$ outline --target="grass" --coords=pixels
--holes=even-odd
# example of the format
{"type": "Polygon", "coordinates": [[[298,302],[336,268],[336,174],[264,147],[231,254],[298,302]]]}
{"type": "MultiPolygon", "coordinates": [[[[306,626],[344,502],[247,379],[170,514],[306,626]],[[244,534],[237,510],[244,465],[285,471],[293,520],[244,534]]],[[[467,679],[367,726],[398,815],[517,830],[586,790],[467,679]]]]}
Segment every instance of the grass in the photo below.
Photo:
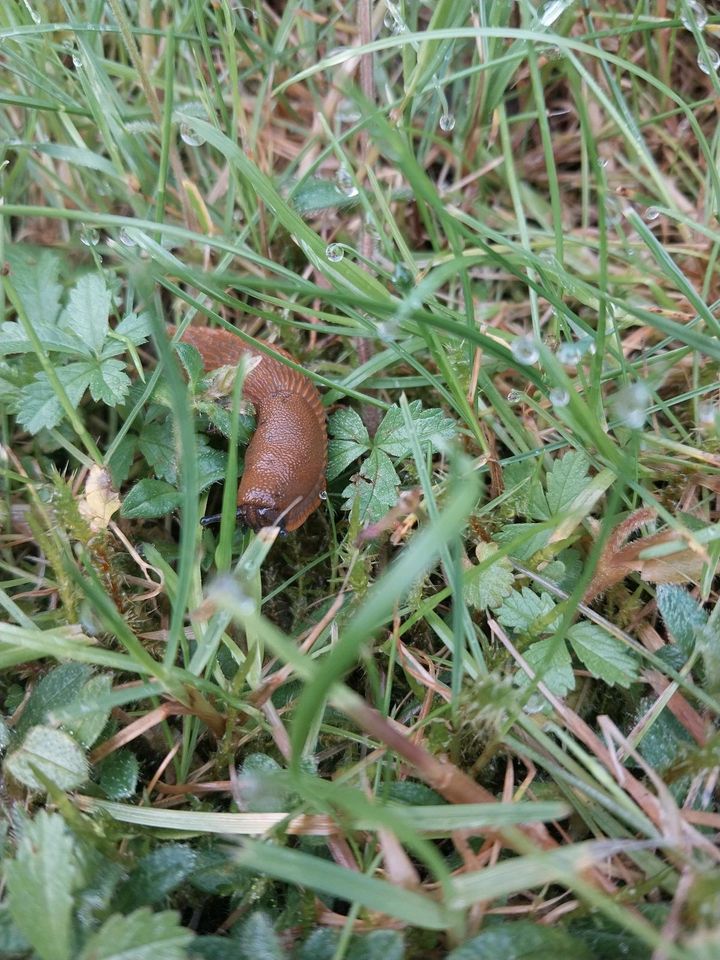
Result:
{"type": "Polygon", "coordinates": [[[97,957],[448,958],[572,956],[704,960],[720,951],[717,769],[720,657],[715,573],[720,550],[717,498],[720,469],[717,104],[720,79],[712,64],[720,23],[697,3],[452,2],[355,4],[116,0],[9,0],[0,8],[2,249],[0,399],[3,459],[0,546],[0,747],[3,751],[0,957],[97,957]],[[234,385],[208,384],[192,350],[170,347],[165,324],[225,325],[286,347],[320,389],[329,414],[328,502],[285,540],[234,529],[232,491],[253,420],[234,385]],[[221,510],[220,528],[202,529],[198,518],[221,510]]]}

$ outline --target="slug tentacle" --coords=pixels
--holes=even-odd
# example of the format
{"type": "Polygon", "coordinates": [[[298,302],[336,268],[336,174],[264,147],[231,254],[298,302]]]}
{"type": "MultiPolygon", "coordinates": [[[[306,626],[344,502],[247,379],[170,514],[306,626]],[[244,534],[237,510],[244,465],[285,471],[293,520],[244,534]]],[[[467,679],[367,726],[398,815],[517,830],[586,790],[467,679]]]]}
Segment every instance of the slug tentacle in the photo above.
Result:
{"type": "MultiPolygon", "coordinates": [[[[246,343],[225,329],[189,328],[181,338],[196,347],[202,357],[206,371],[222,366],[238,364],[243,356],[258,358],[258,362],[247,374],[244,385],[244,396],[254,404],[258,425],[245,453],[245,465],[238,489],[238,519],[255,530],[278,522],[286,532],[297,529],[320,504],[324,490],[327,459],[327,436],[324,408],[317,390],[307,376],[285,365],[281,361],[246,343]]],[[[273,345],[270,349],[296,362],[287,352],[273,345]]],[[[177,328],[169,326],[169,334],[173,334],[177,328]]]]}

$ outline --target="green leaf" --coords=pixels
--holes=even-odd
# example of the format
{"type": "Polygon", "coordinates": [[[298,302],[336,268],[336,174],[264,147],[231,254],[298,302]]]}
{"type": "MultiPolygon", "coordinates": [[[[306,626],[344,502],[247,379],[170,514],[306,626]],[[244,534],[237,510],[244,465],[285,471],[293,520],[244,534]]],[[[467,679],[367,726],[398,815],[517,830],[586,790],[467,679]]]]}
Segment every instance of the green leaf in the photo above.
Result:
{"type": "Polygon", "coordinates": [[[663,584],[657,587],[656,595],[658,609],[664,621],[668,631],[682,650],[687,658],[693,652],[697,630],[707,624],[707,615],[698,602],[683,588],[677,585],[663,584]]]}
{"type": "Polygon", "coordinates": [[[56,322],[60,311],[62,288],[58,281],[61,266],[61,262],[57,255],[48,250],[38,251],[19,246],[9,246],[6,252],[12,283],[21,301],[31,323],[52,325],[56,322]]]}
{"type": "Polygon", "coordinates": [[[173,487],[164,481],[146,478],[139,481],[128,493],[123,502],[120,515],[129,519],[147,519],[163,516],[175,509],[180,502],[181,494],[173,487]]]}
{"type": "Polygon", "coordinates": [[[197,858],[195,851],[187,845],[169,843],[157,848],[143,858],[127,880],[118,890],[116,898],[117,910],[128,911],[160,901],[180,885],[190,874],[196,866],[197,858]]]}
{"type": "Polygon", "coordinates": [[[138,440],[139,450],[158,478],[174,484],[177,480],[177,451],[171,417],[163,421],[150,423],[144,426],[138,440]]]}
{"type": "Polygon", "coordinates": [[[277,776],[282,769],[273,758],[265,754],[256,753],[246,756],[242,766],[243,787],[243,799],[248,810],[252,812],[273,812],[285,809],[288,801],[287,791],[277,776]]]}
{"type": "Polygon", "coordinates": [[[30,727],[45,723],[52,711],[60,710],[76,701],[80,692],[93,673],[88,665],[77,663],[65,663],[52,669],[37,683],[29,697],[16,727],[16,734],[22,738],[30,727]]]}
{"type": "Polygon", "coordinates": [[[72,838],[61,816],[40,811],[32,822],[27,823],[17,848],[16,859],[6,865],[6,875],[10,912],[17,927],[33,947],[41,960],[67,960],[74,955],[72,940],[72,928],[73,892],[81,881],[79,864],[74,851],[72,838]]]}
{"type": "MultiPolygon", "coordinates": [[[[33,381],[21,390],[18,402],[18,421],[31,433],[36,433],[43,428],[51,428],[57,426],[63,419],[64,413],[61,403],[44,372],[38,372],[33,381]]],[[[79,362],[56,368],[56,374],[64,388],[72,406],[78,406],[89,382],[87,364],[79,362]]]]}
{"type": "Polygon", "coordinates": [[[338,943],[338,932],[329,928],[317,928],[298,950],[295,960],[334,960],[338,943]]]}
{"type": "Polygon", "coordinates": [[[538,551],[544,548],[547,544],[551,535],[551,531],[542,528],[536,523],[514,523],[506,526],[495,534],[493,538],[499,545],[511,545],[511,555],[519,560],[528,560],[538,551]]]}
{"type": "Polygon", "coordinates": [[[9,958],[24,957],[28,955],[31,949],[30,945],[13,921],[10,911],[8,900],[6,898],[0,905],[0,957],[9,958]]]}
{"type": "Polygon", "coordinates": [[[115,328],[114,333],[129,340],[136,346],[145,342],[151,336],[152,328],[149,315],[144,313],[140,314],[130,313],[124,317],[121,321],[115,328]]]}
{"type": "Polygon", "coordinates": [[[315,177],[306,177],[297,188],[293,188],[290,199],[291,203],[302,216],[331,208],[346,208],[358,203],[357,191],[353,194],[345,193],[335,182],[315,177]]]}
{"type": "MultiPolygon", "coordinates": [[[[524,653],[524,658],[542,682],[556,695],[562,697],[575,687],[575,679],[570,655],[564,642],[552,637],[533,643],[524,653]]],[[[525,686],[531,682],[527,675],[522,671],[517,674],[517,681],[521,686],[525,686]]]]}
{"type": "Polygon", "coordinates": [[[3,764],[5,771],[11,775],[18,781],[34,790],[45,790],[45,785],[37,778],[36,770],[45,778],[62,790],[73,790],[82,785],[88,778],[88,764],[83,750],[71,736],[63,731],[47,726],[33,726],[28,732],[19,748],[8,754],[3,764]]]}
{"type": "Polygon", "coordinates": [[[189,380],[191,384],[195,384],[202,376],[204,372],[204,361],[199,351],[193,345],[179,340],[175,345],[176,351],[189,380]]]}
{"type": "Polygon", "coordinates": [[[136,792],[139,769],[139,764],[137,758],[130,750],[120,749],[109,755],[101,764],[99,774],[99,785],[109,800],[121,800],[131,797],[136,792]]]}
{"type": "Polygon", "coordinates": [[[405,953],[404,937],[396,931],[387,930],[377,930],[355,938],[347,955],[347,960],[403,960],[405,953]]]}
{"type": "Polygon", "coordinates": [[[336,411],[328,420],[328,432],[331,437],[328,448],[328,463],[327,474],[328,480],[332,480],[345,470],[353,461],[366,453],[370,449],[371,443],[368,432],[358,414],[351,407],[336,411]]]}
{"type": "Polygon", "coordinates": [[[592,674],[612,686],[629,687],[631,683],[638,679],[638,665],[636,660],[624,644],[599,626],[589,622],[579,622],[570,627],[567,634],[569,642],[577,657],[592,674]]]}
{"type": "Polygon", "coordinates": [[[552,618],[547,616],[554,610],[555,604],[551,596],[544,592],[539,596],[528,587],[523,587],[521,591],[514,590],[504,601],[497,614],[499,622],[518,633],[534,635],[540,633],[547,633],[557,628],[560,621],[559,617],[552,618]]]}
{"type": "Polygon", "coordinates": [[[110,707],[92,709],[95,701],[110,693],[113,681],[109,675],[97,675],[88,680],[71,703],[53,710],[50,719],[58,724],[86,749],[90,748],[100,735],[110,717],[110,707]]]}
{"type": "Polygon", "coordinates": [[[214,449],[207,444],[203,437],[197,437],[198,486],[200,491],[219,481],[224,479],[227,469],[227,454],[223,451],[214,449]]]}
{"type": "Polygon", "coordinates": [[[68,304],[62,314],[60,323],[63,328],[76,334],[82,342],[85,352],[99,355],[109,330],[108,318],[111,304],[111,295],[105,283],[103,276],[97,273],[88,273],[80,278],[70,292],[68,304]]]}
{"type": "Polygon", "coordinates": [[[91,394],[94,400],[102,402],[110,406],[116,406],[124,400],[128,393],[131,382],[125,371],[125,364],[115,359],[107,358],[102,360],[100,364],[94,363],[90,369],[89,386],[91,394]]]}
{"type": "Polygon", "coordinates": [[[582,492],[587,485],[589,462],[586,456],[580,452],[570,451],[562,457],[555,460],[547,477],[547,501],[552,516],[561,515],[582,492]]]}
{"type": "Polygon", "coordinates": [[[559,960],[559,958],[572,958],[572,960],[592,960],[589,950],[583,943],[557,927],[542,926],[527,920],[521,920],[512,922],[505,922],[486,930],[461,946],[456,948],[447,956],[447,960],[535,960],[559,960]]]}
{"type": "Polygon", "coordinates": [[[114,486],[118,488],[127,480],[134,458],[137,447],[137,437],[132,434],[127,434],[115,449],[108,465],[111,473],[114,486]]]}
{"type": "MultiPolygon", "coordinates": [[[[78,337],[53,325],[39,321],[33,326],[43,346],[47,352],[55,351],[72,354],[85,354],[84,346],[78,337]]],[[[21,324],[14,321],[3,323],[0,327],[0,355],[34,352],[34,347],[21,324]]]]}
{"type": "MultiPolygon", "coordinates": [[[[500,557],[497,561],[484,568],[481,574],[470,574],[471,579],[465,584],[464,593],[465,600],[469,605],[481,610],[502,605],[504,598],[512,592],[514,577],[512,570],[512,565],[506,557],[500,557]]],[[[482,562],[497,552],[499,548],[496,544],[480,542],[475,550],[478,561],[482,562]]],[[[474,565],[470,564],[470,570],[474,565]]]]}
{"type": "Polygon", "coordinates": [[[286,954],[274,929],[272,922],[266,913],[259,911],[255,911],[242,926],[238,936],[244,960],[286,960],[286,954]]]}
{"type": "Polygon", "coordinates": [[[389,457],[382,450],[374,450],[361,466],[357,481],[347,486],[342,495],[346,498],[345,509],[351,509],[355,498],[359,498],[359,517],[361,523],[371,523],[380,519],[397,501],[400,480],[389,457]]]}
{"type": "MultiPolygon", "coordinates": [[[[450,440],[455,436],[456,428],[454,422],[444,416],[442,411],[438,409],[422,410],[421,400],[414,400],[408,406],[417,438],[423,448],[429,444],[436,448],[438,440],[450,440]]],[[[402,411],[399,406],[393,405],[388,411],[379,426],[373,443],[389,456],[400,458],[407,456],[412,452],[412,446],[408,437],[402,411]]]]}
{"type": "Polygon", "coordinates": [[[178,914],[174,911],[152,912],[147,908],[141,908],[126,916],[116,914],[107,919],[101,928],[90,937],[80,955],[79,960],[187,960],[187,948],[193,939],[193,933],[180,925],[178,914]]]}

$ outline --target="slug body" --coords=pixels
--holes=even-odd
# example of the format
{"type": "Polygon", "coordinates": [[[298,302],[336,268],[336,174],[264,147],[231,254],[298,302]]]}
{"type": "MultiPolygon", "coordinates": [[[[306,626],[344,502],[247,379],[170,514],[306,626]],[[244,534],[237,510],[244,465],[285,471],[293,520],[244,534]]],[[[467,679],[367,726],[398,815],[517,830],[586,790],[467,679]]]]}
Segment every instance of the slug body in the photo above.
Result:
{"type": "MultiPolygon", "coordinates": [[[[244,378],[243,394],[255,407],[257,422],[256,430],[246,450],[244,468],[237,495],[238,519],[255,530],[278,523],[287,532],[297,529],[320,504],[326,487],[327,441],[325,414],[318,391],[308,377],[248,344],[225,329],[187,328],[181,339],[199,350],[206,372],[227,365],[237,365],[244,356],[258,361],[244,378]]],[[[287,352],[273,345],[267,344],[273,351],[294,360],[287,352]]],[[[170,326],[169,333],[173,334],[176,328],[170,326]]]]}

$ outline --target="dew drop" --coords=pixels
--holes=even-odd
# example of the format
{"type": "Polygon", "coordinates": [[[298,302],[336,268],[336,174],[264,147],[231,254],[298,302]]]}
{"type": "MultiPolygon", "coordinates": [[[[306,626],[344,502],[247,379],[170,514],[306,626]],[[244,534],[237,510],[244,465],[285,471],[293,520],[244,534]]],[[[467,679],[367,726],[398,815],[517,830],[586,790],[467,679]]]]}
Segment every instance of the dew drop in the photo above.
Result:
{"type": "Polygon", "coordinates": [[[641,382],[637,382],[624,388],[618,393],[614,402],[615,411],[624,425],[632,429],[641,429],[646,421],[648,413],[648,406],[650,399],[650,393],[646,385],[641,382]]]}
{"type": "Polygon", "coordinates": [[[560,408],[565,407],[569,404],[570,397],[568,391],[562,388],[554,387],[549,392],[549,398],[554,407],[560,408]]]}
{"type": "Polygon", "coordinates": [[[326,490],[321,490],[318,495],[320,500],[325,501],[328,499],[328,495],[326,490]]]}
{"type": "Polygon", "coordinates": [[[76,52],[72,52],[72,61],[73,65],[77,70],[82,69],[84,65],[82,60],[80,56],[76,52]]]}
{"type": "Polygon", "coordinates": [[[195,147],[201,146],[206,142],[204,137],[195,131],[195,130],[189,123],[181,123],[179,130],[181,140],[188,145],[195,147]]]}
{"type": "Polygon", "coordinates": [[[538,21],[541,26],[548,27],[555,23],[559,18],[572,4],[573,0],[548,0],[548,2],[542,4],[538,11],[538,21]]]}
{"type": "Polygon", "coordinates": [[[651,222],[657,220],[660,216],[660,212],[658,208],[653,206],[651,206],[646,209],[645,214],[645,221],[651,222]]]}
{"type": "Polygon", "coordinates": [[[390,30],[394,29],[397,23],[397,19],[393,13],[389,11],[384,14],[383,23],[385,28],[390,30]]]}
{"type": "Polygon", "coordinates": [[[556,357],[559,363],[566,366],[576,366],[580,360],[582,355],[582,350],[579,344],[566,342],[561,344],[558,348],[556,353],[556,357]]]}
{"type": "Polygon", "coordinates": [[[399,331],[399,327],[397,323],[393,321],[380,321],[377,325],[377,334],[379,339],[385,343],[391,343],[397,340],[399,331]]]}
{"type": "Polygon", "coordinates": [[[331,243],[326,247],[325,254],[327,259],[331,262],[336,263],[341,261],[344,256],[344,251],[342,245],[335,243],[331,243]]]}
{"type": "Polygon", "coordinates": [[[90,247],[94,247],[99,243],[100,235],[97,229],[83,225],[79,237],[81,243],[86,246],[90,247]]]}
{"type": "Polygon", "coordinates": [[[511,390],[507,395],[507,399],[509,403],[516,404],[521,402],[524,398],[524,392],[517,390],[511,390]]]}
{"type": "Polygon", "coordinates": [[[443,113],[439,121],[440,129],[445,132],[450,132],[454,129],[456,121],[455,116],[449,113],[443,113]]]}
{"type": "Polygon", "coordinates": [[[607,168],[609,164],[609,159],[607,158],[600,158],[598,162],[599,166],[602,168],[607,168]]]}
{"type": "Polygon", "coordinates": [[[521,364],[526,365],[534,364],[539,358],[539,349],[534,339],[530,334],[519,338],[514,341],[511,346],[511,351],[516,361],[521,364]]]}
{"type": "Polygon", "coordinates": [[[717,71],[720,66],[720,53],[713,48],[708,48],[707,55],[702,51],[698,54],[697,61],[698,66],[703,73],[709,75],[713,72],[717,71]]]}
{"type": "Polygon", "coordinates": [[[122,244],[127,247],[131,247],[136,246],[136,241],[132,235],[127,228],[123,227],[119,233],[119,239],[122,244]]]}
{"type": "Polygon", "coordinates": [[[706,10],[703,5],[695,0],[687,0],[686,5],[686,10],[683,11],[680,18],[683,25],[686,29],[692,31],[694,24],[700,31],[706,26],[708,19],[708,15],[706,10]]]}
{"type": "Polygon", "coordinates": [[[582,355],[587,354],[593,357],[596,353],[596,345],[594,340],[591,336],[587,336],[580,339],[577,344],[578,348],[582,355]]]}
{"type": "Polygon", "coordinates": [[[353,181],[352,177],[348,170],[341,166],[338,171],[336,177],[336,181],[339,188],[347,197],[351,198],[357,196],[359,192],[353,181]]]}
{"type": "Polygon", "coordinates": [[[711,402],[703,402],[698,405],[698,423],[702,426],[709,426],[714,424],[718,411],[717,405],[711,402]]]}

